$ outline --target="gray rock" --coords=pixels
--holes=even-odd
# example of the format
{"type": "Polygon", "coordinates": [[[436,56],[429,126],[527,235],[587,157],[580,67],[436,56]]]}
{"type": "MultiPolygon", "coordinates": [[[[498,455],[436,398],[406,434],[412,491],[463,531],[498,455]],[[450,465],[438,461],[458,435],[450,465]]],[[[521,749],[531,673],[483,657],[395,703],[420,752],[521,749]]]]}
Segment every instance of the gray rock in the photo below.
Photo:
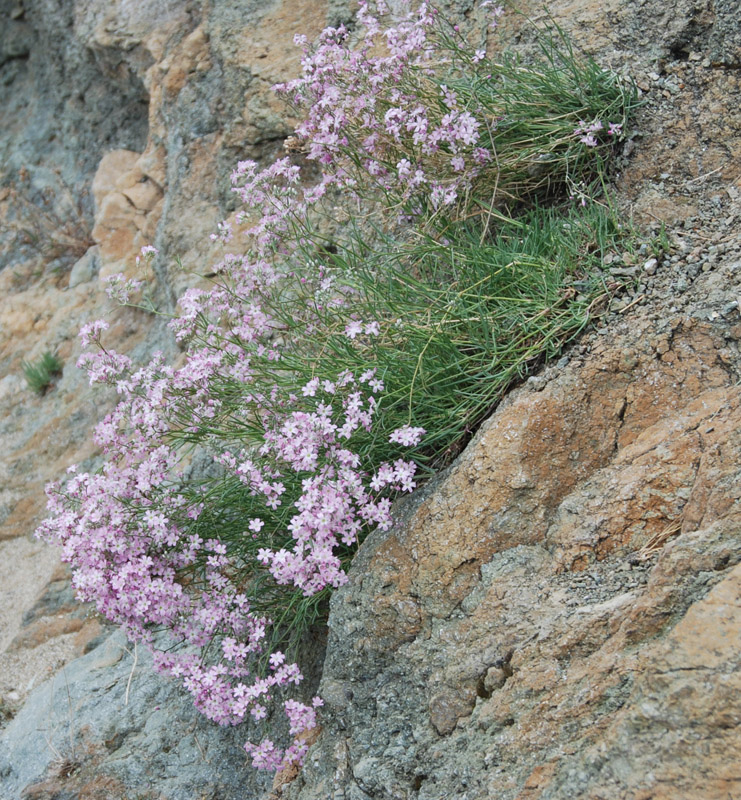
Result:
{"type": "Polygon", "coordinates": [[[70,289],[87,282],[91,281],[97,272],[99,267],[98,253],[99,249],[96,245],[88,249],[84,256],[77,261],[72,268],[68,285],[70,289]]]}
{"type": "MultiPolygon", "coordinates": [[[[0,90],[0,100],[3,106],[3,134],[0,138],[0,157],[7,169],[44,164],[59,169],[65,180],[73,186],[91,174],[103,152],[116,147],[138,148],[144,145],[147,131],[147,94],[140,77],[127,69],[115,69],[98,54],[94,54],[76,35],[75,18],[78,3],[53,3],[46,0],[25,0],[22,19],[12,22],[4,35],[0,71],[15,63],[21,66],[14,80],[0,90]]],[[[6,17],[16,2],[4,0],[0,4],[0,16],[6,17]]]]}
{"type": "Polygon", "coordinates": [[[142,796],[181,800],[200,798],[228,800],[259,796],[270,784],[273,776],[256,772],[248,764],[242,745],[250,733],[247,725],[236,728],[221,728],[208,721],[194,708],[190,696],[173,681],[158,676],[151,668],[151,659],[140,646],[135,667],[131,647],[118,632],[87,655],[71,663],[35,691],[0,736],[0,799],[17,800],[28,786],[44,787],[50,793],[40,797],[81,797],[87,785],[109,781],[111,800],[142,796]]]}
{"type": "Polygon", "coordinates": [[[643,270],[646,274],[651,275],[655,274],[658,264],[657,258],[651,258],[645,262],[643,266],[643,270]]]}

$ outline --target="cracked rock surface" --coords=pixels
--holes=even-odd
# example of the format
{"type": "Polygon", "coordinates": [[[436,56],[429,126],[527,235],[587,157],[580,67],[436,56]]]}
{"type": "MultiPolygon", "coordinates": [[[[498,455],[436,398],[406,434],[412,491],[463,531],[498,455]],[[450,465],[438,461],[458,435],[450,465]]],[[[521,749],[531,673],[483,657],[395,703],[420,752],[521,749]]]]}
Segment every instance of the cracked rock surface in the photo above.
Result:
{"type": "MultiPolygon", "coordinates": [[[[738,327],[690,319],[663,321],[652,310],[612,326],[610,340],[601,337],[536,392],[527,387],[512,393],[450,470],[406,505],[404,520],[391,532],[370,537],[353,567],[350,582],[333,597],[328,652],[322,687],[329,709],[322,735],[303,774],[286,795],[292,798],[537,798],[544,797],[728,798],[738,790],[741,635],[741,397],[737,357],[730,363],[718,354],[739,335],[738,327]]],[[[738,277],[739,261],[719,267],[728,279],[738,277]]],[[[709,297],[701,280],[695,291],[709,297]]]]}

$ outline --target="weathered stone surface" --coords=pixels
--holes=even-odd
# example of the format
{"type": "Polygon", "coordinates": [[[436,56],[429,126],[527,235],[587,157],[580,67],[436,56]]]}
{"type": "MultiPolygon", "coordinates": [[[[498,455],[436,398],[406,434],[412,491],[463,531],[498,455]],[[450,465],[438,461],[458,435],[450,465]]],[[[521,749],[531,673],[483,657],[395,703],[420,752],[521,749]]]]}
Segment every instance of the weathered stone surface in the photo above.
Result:
{"type": "Polygon", "coordinates": [[[72,289],[81,284],[91,281],[96,274],[100,267],[99,260],[99,249],[95,246],[88,248],[84,256],[75,263],[70,272],[68,289],[72,289]]]}
{"type": "Polygon", "coordinates": [[[29,797],[41,800],[56,798],[118,798],[143,797],[189,800],[204,798],[223,800],[257,796],[271,785],[272,776],[246,769],[246,756],[241,747],[249,730],[213,727],[195,710],[189,697],[173,682],[162,679],[153,672],[148,656],[139,648],[136,654],[120,634],[113,634],[97,649],[70,664],[36,690],[0,736],[0,796],[9,798],[29,797]]]}
{"type": "MultiPolygon", "coordinates": [[[[136,181],[129,181],[128,176],[132,173],[136,174],[137,163],[141,154],[128,150],[114,150],[105,154],[99,164],[92,182],[92,189],[95,205],[96,217],[101,211],[104,200],[109,194],[128,186],[136,181]]],[[[141,172],[135,179],[141,178],[141,172]]]]}
{"type": "Polygon", "coordinates": [[[569,366],[535,393],[525,388],[511,395],[449,471],[407,503],[402,521],[388,534],[373,534],[355,561],[350,582],[333,597],[323,685],[328,706],[323,731],[302,774],[283,796],[294,798],[500,798],[728,797],[737,789],[741,709],[735,690],[741,678],[741,571],[741,390],[734,385],[741,358],[730,368],[718,354],[728,330],[689,319],[664,321],[645,314],[614,328],[610,341],[597,340],[581,365],[569,366]]]}

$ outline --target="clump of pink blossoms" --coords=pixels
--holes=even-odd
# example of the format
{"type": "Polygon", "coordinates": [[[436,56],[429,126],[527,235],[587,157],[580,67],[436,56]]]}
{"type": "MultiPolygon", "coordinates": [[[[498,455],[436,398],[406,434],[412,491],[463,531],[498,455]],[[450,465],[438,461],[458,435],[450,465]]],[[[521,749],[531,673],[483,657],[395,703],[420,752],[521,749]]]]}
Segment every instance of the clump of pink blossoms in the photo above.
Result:
{"type": "MultiPolygon", "coordinates": [[[[320,182],[307,190],[301,183],[299,169],[287,157],[260,171],[253,161],[240,161],[230,179],[246,208],[259,210],[259,219],[249,230],[249,253],[227,253],[213,271],[217,276],[211,288],[186,291],[170,328],[187,350],[183,365],[173,368],[158,353],[142,368],[103,343],[107,322],[93,321],[80,333],[87,350],[78,361],[93,383],[107,384],[119,394],[118,406],[95,428],[94,438],[106,461],[97,474],[71,468],[67,484],[48,487],[50,513],[38,533],[63,545],[63,558],[72,564],[77,595],[153,650],[156,668],[180,680],[202,713],[223,726],[267,718],[279,692],[302,682],[300,668],[270,646],[271,619],[255,586],[309,597],[344,584],[347,558],[370,529],[390,527],[392,497],[415,488],[415,463],[400,456],[403,448],[417,446],[426,431],[418,427],[400,427],[387,438],[400,455],[380,464],[363,463],[355,441],[372,435],[385,384],[373,368],[357,375],[346,371],[290,386],[291,331],[275,312],[283,296],[294,296],[297,281],[317,286],[315,300],[349,307],[344,334],[352,342],[381,334],[379,320],[352,318],[350,300],[333,288],[321,265],[297,265],[303,243],[296,236],[298,225],[333,186],[362,196],[380,192],[392,207],[452,207],[493,156],[480,142],[486,123],[470,97],[431,78],[440,65],[440,19],[427,1],[397,26],[381,30],[382,1],[375,16],[362,0],[358,17],[365,33],[354,48],[345,29],[325,29],[315,50],[305,52],[302,77],[278,88],[308,114],[296,133],[324,169],[320,182]],[[209,453],[218,474],[210,483],[190,481],[190,445],[209,453]],[[227,508],[219,518],[210,507],[219,488],[240,496],[240,517],[227,508]]],[[[316,726],[319,697],[306,704],[290,697],[282,702],[293,743],[284,751],[269,739],[245,745],[255,767],[275,769],[301,761],[307,749],[301,734],[316,726]]],[[[140,284],[117,277],[110,281],[111,296],[127,303],[140,284]]],[[[223,222],[212,238],[226,245],[234,240],[232,226],[223,222]]],[[[312,312],[309,304],[300,323],[311,331],[312,312]]],[[[485,57],[478,51],[467,57],[473,65],[485,57]]],[[[146,247],[141,255],[156,258],[155,248],[146,247]]]]}
{"type": "MultiPolygon", "coordinates": [[[[116,408],[95,429],[94,439],[107,460],[96,475],[71,468],[66,487],[49,486],[49,517],[39,529],[41,536],[62,542],[63,558],[74,566],[74,586],[81,600],[94,602],[101,613],[124,628],[130,638],[147,643],[154,652],[156,668],[181,680],[204,715],[221,724],[237,724],[249,716],[259,721],[268,714],[268,704],[277,690],[302,681],[301,671],[280,652],[265,652],[271,619],[255,610],[249,588],[251,577],[266,572],[275,583],[309,596],[346,582],[342,557],[370,528],[391,526],[391,494],[414,489],[415,464],[401,459],[389,464],[365,465],[353,450],[354,434],[371,432],[384,382],[371,370],[357,377],[347,371],[321,383],[314,380],[290,393],[267,377],[272,364],[279,369],[283,354],[273,340],[280,327],[271,316],[270,304],[289,277],[264,260],[228,255],[217,269],[221,280],[208,291],[190,290],[181,301],[182,313],[170,323],[178,338],[191,340],[185,363],[175,370],[159,355],[137,370],[126,357],[102,345],[108,323],[98,320],[83,327],[80,339],[91,348],[79,360],[93,381],[114,386],[121,398],[116,408]],[[199,525],[206,500],[187,483],[181,444],[187,440],[207,442],[226,479],[243,486],[251,509],[241,538],[258,537],[263,544],[247,564],[243,543],[199,525]],[[255,670],[256,658],[268,659],[268,673],[255,670]],[[170,635],[164,648],[154,633],[162,629],[170,635]],[[224,402],[225,387],[233,396],[224,402]]],[[[255,766],[277,768],[302,758],[306,747],[298,737],[284,753],[269,740],[246,746],[255,766]]],[[[310,707],[290,698],[283,703],[292,736],[316,726],[317,697],[310,707]]]]}
{"type": "MultiPolygon", "coordinates": [[[[305,48],[301,77],[275,87],[306,117],[296,130],[299,140],[306,143],[308,158],[319,161],[328,176],[324,183],[331,182],[361,194],[375,192],[386,196],[390,205],[431,205],[433,209],[451,206],[469,189],[483,166],[493,158],[490,150],[480,145],[481,133],[488,123],[485,114],[469,91],[464,95],[436,79],[443,70],[452,73],[483,60],[483,52],[471,52],[461,41],[451,47],[451,39],[459,36],[428,2],[423,2],[395,27],[382,27],[380,19],[388,13],[385,3],[360,0],[358,18],[363,30],[358,42],[345,27],[325,29],[314,48],[305,48]]],[[[493,21],[502,13],[500,7],[492,10],[493,21]]],[[[305,45],[305,37],[297,37],[297,42],[305,45]]]]}

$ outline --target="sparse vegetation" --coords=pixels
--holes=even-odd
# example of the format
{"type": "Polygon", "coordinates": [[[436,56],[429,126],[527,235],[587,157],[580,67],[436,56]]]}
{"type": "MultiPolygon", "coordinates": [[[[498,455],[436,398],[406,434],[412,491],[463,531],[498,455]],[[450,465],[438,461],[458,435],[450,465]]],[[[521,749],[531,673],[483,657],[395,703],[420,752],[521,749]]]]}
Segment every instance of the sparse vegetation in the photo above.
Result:
{"type": "Polygon", "coordinates": [[[37,360],[33,362],[23,360],[21,365],[29,388],[38,395],[43,395],[49,388],[52,384],[55,378],[61,374],[63,367],[63,363],[56,355],[49,351],[47,351],[37,360]]]}
{"type": "Polygon", "coordinates": [[[67,185],[59,175],[49,177],[50,185],[40,188],[35,187],[28,170],[22,169],[5,181],[5,188],[0,188],[0,200],[7,200],[7,206],[0,243],[4,252],[27,257],[32,255],[41,260],[42,268],[57,272],[62,271],[72,266],[94,243],[91,233],[92,225],[86,191],[79,191],[67,185]]]}

